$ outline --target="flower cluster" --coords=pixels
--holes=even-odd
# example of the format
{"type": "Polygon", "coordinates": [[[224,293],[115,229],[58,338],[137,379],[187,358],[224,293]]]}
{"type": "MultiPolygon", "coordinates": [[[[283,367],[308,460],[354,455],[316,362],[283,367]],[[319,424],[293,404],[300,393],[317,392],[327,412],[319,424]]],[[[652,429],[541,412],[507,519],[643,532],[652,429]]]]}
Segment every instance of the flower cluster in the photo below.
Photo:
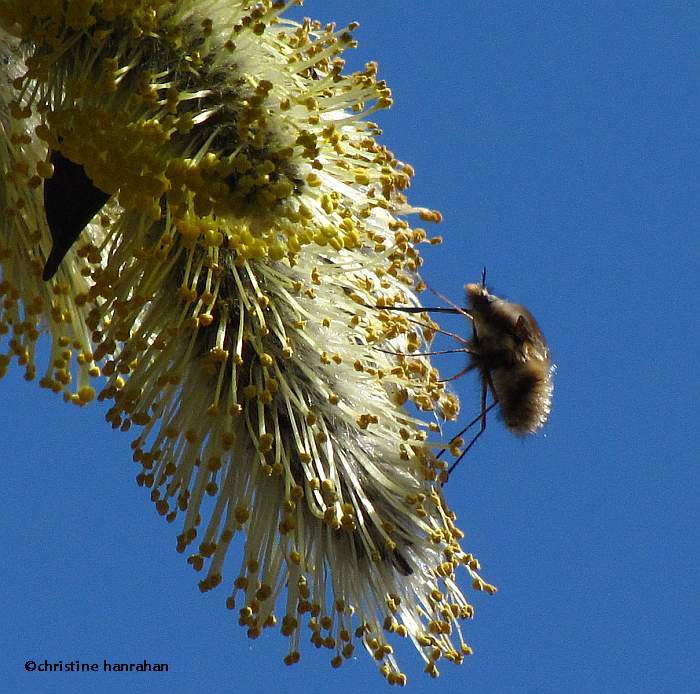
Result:
{"type": "MultiPolygon", "coordinates": [[[[15,38],[0,32],[0,65],[3,72],[0,82],[0,250],[0,344],[6,343],[7,353],[0,353],[0,378],[4,375],[13,357],[24,368],[26,380],[33,380],[36,375],[35,353],[37,340],[42,332],[49,331],[52,341],[46,372],[41,381],[42,385],[64,394],[65,398],[84,405],[96,395],[89,381],[100,374],[92,359],[92,345],[85,312],[79,305],[89,286],[87,277],[78,271],[63,275],[60,281],[48,284],[41,281],[40,249],[50,243],[49,231],[45,221],[41,191],[43,180],[50,170],[46,163],[46,147],[34,134],[40,123],[39,113],[23,105],[16,88],[22,80],[23,64],[23,48],[15,38]],[[77,381],[77,387],[71,390],[71,385],[77,381]]],[[[77,249],[70,249],[66,259],[66,266],[78,268],[77,249]]]]}
{"type": "Polygon", "coordinates": [[[0,374],[14,356],[34,378],[36,339],[48,332],[53,347],[42,383],[81,405],[93,398],[92,384],[102,383],[99,398],[110,402],[107,418],[116,429],[140,428],[132,445],[139,481],[167,522],[179,522],[177,549],[201,576],[200,590],[211,590],[226,580],[229,605],[253,639],[276,624],[291,643],[287,663],[298,661],[304,620],[314,645],[331,649],[334,667],[350,657],[358,640],[370,651],[391,683],[404,683],[387,634],[412,638],[434,676],[440,656],[459,663],[469,651],[458,625],[473,612],[456,583],[455,570],[466,566],[476,590],[495,590],[479,577],[477,560],[460,548],[461,533],[438,488],[445,466],[432,455],[439,419],[454,418],[458,406],[426,356],[412,355],[431,340],[435,324],[381,308],[417,304],[419,245],[428,236],[402,219],[409,212],[437,222],[438,213],[409,206],[403,193],[413,172],[376,141],[377,128],[365,117],[391,104],[391,94],[370,63],[361,73],[343,74],[342,52],[354,44],[351,29],[283,19],[286,2],[233,0],[0,0],[0,168],[1,333],[7,333],[8,354],[0,357],[0,374]],[[42,265],[60,232],[43,215],[47,196],[68,165],[108,200],[66,250],[53,280],[41,281],[42,265]],[[245,538],[240,568],[224,570],[228,548],[239,531],[245,538]]]}

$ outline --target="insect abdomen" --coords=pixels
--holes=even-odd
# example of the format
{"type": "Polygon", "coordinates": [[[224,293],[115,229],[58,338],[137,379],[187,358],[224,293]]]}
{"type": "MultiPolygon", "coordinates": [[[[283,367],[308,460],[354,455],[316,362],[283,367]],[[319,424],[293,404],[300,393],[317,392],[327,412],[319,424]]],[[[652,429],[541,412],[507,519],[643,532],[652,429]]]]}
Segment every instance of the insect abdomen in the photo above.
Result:
{"type": "Polygon", "coordinates": [[[553,387],[549,364],[536,361],[531,361],[506,369],[497,369],[491,372],[491,377],[499,404],[500,411],[506,426],[513,434],[521,436],[533,433],[545,424],[549,417],[553,387]]]}

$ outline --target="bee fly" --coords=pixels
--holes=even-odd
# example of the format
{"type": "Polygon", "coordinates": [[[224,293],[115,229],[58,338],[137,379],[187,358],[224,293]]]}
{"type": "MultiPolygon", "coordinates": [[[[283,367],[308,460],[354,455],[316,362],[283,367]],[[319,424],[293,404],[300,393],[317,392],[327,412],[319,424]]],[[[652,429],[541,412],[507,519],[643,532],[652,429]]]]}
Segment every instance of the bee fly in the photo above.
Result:
{"type": "Polygon", "coordinates": [[[550,415],[553,386],[552,374],[553,370],[548,348],[536,320],[524,306],[504,300],[488,292],[483,271],[481,284],[469,284],[465,287],[468,306],[464,308],[453,305],[449,307],[377,307],[413,313],[439,312],[465,315],[472,323],[472,338],[468,340],[448,332],[465,346],[458,349],[423,353],[427,355],[454,352],[469,354],[468,366],[448,380],[454,380],[471,370],[478,370],[481,382],[481,413],[450,441],[455,441],[479,421],[480,429],[448,470],[451,473],[485,430],[487,413],[497,406],[507,429],[517,436],[533,434],[546,423],[550,415]],[[486,405],[489,389],[494,401],[490,405],[486,405]]]}

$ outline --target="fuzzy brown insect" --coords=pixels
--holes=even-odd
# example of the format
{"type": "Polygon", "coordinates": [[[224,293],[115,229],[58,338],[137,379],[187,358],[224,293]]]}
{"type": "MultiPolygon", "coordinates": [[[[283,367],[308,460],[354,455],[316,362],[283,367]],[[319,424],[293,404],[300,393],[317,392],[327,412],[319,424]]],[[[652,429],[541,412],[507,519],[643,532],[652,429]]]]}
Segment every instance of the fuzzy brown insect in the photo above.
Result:
{"type": "Polygon", "coordinates": [[[469,284],[465,287],[473,329],[473,338],[466,343],[471,360],[466,370],[478,369],[481,377],[482,399],[481,429],[470,445],[475,441],[485,428],[486,398],[488,388],[498,405],[505,425],[514,435],[522,436],[534,433],[546,423],[550,415],[553,388],[552,367],[548,347],[538,324],[528,309],[521,305],[507,301],[489,293],[483,281],[482,285],[469,284]]]}
{"type": "Polygon", "coordinates": [[[453,334],[464,346],[458,349],[423,353],[427,355],[454,352],[469,354],[468,366],[448,380],[453,380],[472,370],[479,371],[481,383],[481,412],[450,441],[455,442],[476,423],[480,423],[480,429],[447,472],[451,473],[485,430],[487,413],[497,406],[507,429],[517,436],[533,434],[547,422],[550,414],[553,389],[553,369],[548,348],[540,328],[529,310],[522,305],[510,302],[489,293],[485,283],[485,270],[480,284],[468,284],[465,288],[468,307],[462,308],[455,305],[448,307],[382,307],[411,313],[440,312],[465,315],[472,323],[472,339],[465,339],[453,334]],[[489,390],[495,402],[487,406],[487,398],[489,390]]]}

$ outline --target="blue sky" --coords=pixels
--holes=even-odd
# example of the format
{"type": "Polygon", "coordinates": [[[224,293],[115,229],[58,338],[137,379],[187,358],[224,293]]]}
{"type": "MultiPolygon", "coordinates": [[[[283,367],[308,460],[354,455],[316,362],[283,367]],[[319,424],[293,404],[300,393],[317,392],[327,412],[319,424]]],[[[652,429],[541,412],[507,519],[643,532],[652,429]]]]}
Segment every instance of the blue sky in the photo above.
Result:
{"type": "MultiPolygon", "coordinates": [[[[303,13],[327,21],[360,21],[351,67],[376,59],[395,96],[395,107],[379,116],[386,145],[416,169],[411,200],[442,211],[444,245],[425,249],[424,279],[451,297],[461,297],[463,283],[478,280],[484,264],[496,293],[527,305],[538,318],[558,365],[553,415],[544,433],[524,441],[511,437],[495,419],[444,491],[467,535],[464,546],[479,557],[485,577],[500,587],[497,596],[476,596],[477,617],[464,630],[476,653],[460,668],[444,663],[438,681],[427,679],[411,647],[399,650],[412,692],[692,692],[697,686],[698,614],[697,390],[698,198],[698,9],[691,3],[549,3],[443,2],[438,16],[426,2],[307,0],[303,13]]],[[[386,687],[365,653],[334,671],[326,654],[304,649],[299,666],[283,666],[287,641],[274,632],[249,642],[218,590],[201,596],[194,573],[174,550],[176,533],[156,515],[145,493],[135,485],[128,436],[113,431],[103,422],[104,408],[69,408],[12,370],[0,384],[3,400],[3,584],[0,677],[7,692],[260,692],[331,687],[340,693],[386,687]],[[26,659],[102,661],[101,658],[169,662],[169,674],[131,675],[25,673],[26,659]]],[[[467,376],[456,383],[465,418],[478,412],[478,387],[467,376]]],[[[444,366],[460,370],[460,356],[444,366]]]]}

